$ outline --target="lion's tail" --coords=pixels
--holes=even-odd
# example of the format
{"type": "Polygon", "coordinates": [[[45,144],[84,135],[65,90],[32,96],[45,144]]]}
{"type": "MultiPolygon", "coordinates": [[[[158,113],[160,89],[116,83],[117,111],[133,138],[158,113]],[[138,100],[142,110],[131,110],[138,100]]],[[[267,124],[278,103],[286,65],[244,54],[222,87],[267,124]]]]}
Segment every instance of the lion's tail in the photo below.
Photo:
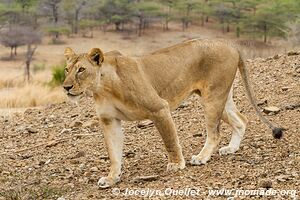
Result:
{"type": "Polygon", "coordinates": [[[266,125],[272,129],[272,133],[274,138],[279,139],[283,136],[283,133],[284,129],[279,127],[278,127],[272,123],[265,117],[262,114],[258,106],[257,105],[255,97],[251,87],[249,83],[248,73],[243,59],[240,53],[239,63],[238,65],[241,76],[244,83],[247,95],[258,116],[266,125]]]}

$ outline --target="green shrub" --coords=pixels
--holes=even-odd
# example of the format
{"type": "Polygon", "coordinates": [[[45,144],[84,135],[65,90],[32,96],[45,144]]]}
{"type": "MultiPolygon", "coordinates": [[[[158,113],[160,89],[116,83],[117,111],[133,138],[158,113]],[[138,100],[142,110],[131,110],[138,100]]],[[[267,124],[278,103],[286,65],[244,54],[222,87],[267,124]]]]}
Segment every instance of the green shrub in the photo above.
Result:
{"type": "Polygon", "coordinates": [[[66,64],[64,63],[65,64],[53,66],[52,69],[52,79],[50,83],[50,85],[55,86],[61,85],[65,79],[65,70],[66,64]]]}

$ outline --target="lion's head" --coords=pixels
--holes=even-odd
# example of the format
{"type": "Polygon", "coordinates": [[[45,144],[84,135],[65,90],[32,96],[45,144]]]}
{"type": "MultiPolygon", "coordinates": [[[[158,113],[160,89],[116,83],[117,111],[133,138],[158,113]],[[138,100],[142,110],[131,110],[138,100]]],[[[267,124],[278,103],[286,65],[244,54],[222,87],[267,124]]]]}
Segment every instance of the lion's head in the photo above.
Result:
{"type": "Polygon", "coordinates": [[[97,75],[100,67],[104,60],[104,56],[102,51],[100,49],[96,48],[91,49],[89,53],[83,54],[76,54],[71,48],[67,47],[64,53],[67,63],[65,70],[66,77],[63,86],[66,92],[69,97],[77,97],[82,95],[88,88],[92,87],[96,80],[97,75]]]}

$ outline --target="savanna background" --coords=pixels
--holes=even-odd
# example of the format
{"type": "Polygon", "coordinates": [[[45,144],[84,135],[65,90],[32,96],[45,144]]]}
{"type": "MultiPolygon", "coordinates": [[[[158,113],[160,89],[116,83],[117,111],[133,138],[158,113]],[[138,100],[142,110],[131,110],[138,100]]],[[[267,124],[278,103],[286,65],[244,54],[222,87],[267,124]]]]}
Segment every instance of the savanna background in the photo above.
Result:
{"type": "MultiPolygon", "coordinates": [[[[166,159],[161,141],[152,123],[141,124],[133,121],[124,125],[128,135],[125,150],[126,159],[122,181],[119,186],[122,192],[127,187],[134,187],[158,189],[165,188],[164,183],[170,187],[190,186],[203,188],[201,199],[208,198],[206,193],[209,188],[229,188],[236,187],[250,189],[262,188],[287,189],[299,189],[299,154],[300,57],[300,0],[294,0],[0,0],[0,131],[0,199],[92,199],[107,199],[116,198],[109,189],[99,191],[96,185],[97,179],[107,173],[109,165],[107,154],[103,145],[101,133],[91,99],[83,100],[83,106],[79,107],[69,103],[61,87],[64,77],[65,62],[63,55],[65,47],[71,47],[78,53],[88,52],[93,47],[100,47],[103,51],[118,50],[127,55],[137,56],[193,38],[223,38],[236,43],[243,53],[250,71],[253,85],[261,108],[269,118],[287,129],[285,138],[281,142],[273,140],[268,130],[256,117],[246,98],[239,75],[235,84],[236,91],[235,100],[242,113],[246,113],[250,121],[249,129],[240,153],[226,157],[214,156],[212,163],[200,168],[188,167],[187,171],[172,175],[165,173],[166,159]],[[141,174],[154,176],[154,182],[139,180],[133,183],[131,179],[141,174]]],[[[205,139],[205,133],[199,133],[199,129],[205,131],[205,122],[201,105],[196,97],[192,96],[173,114],[187,160],[199,150],[205,139]]],[[[222,129],[229,138],[230,130],[225,124],[222,129]]],[[[276,199],[286,199],[292,196],[277,196],[276,199]]]]}
{"type": "Polygon", "coordinates": [[[45,105],[64,101],[65,97],[58,86],[63,79],[63,70],[64,64],[63,51],[66,46],[70,46],[78,52],[86,52],[93,47],[99,47],[105,51],[116,49],[128,55],[139,55],[192,38],[209,38],[221,37],[236,41],[244,50],[246,57],[250,58],[270,56],[297,48],[300,42],[300,23],[299,19],[300,3],[296,0],[274,0],[270,1],[262,0],[164,0],[158,1],[136,0],[6,0],[0,0],[0,29],[1,33],[0,42],[0,107],[1,113],[9,112],[15,108],[21,108],[45,105]]]}

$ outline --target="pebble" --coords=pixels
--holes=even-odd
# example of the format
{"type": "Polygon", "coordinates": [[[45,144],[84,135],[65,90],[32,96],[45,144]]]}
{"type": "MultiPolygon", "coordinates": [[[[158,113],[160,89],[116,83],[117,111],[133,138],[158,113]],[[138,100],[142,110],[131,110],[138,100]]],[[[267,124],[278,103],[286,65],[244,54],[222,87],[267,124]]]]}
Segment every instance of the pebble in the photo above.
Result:
{"type": "Polygon", "coordinates": [[[99,121],[97,120],[90,120],[88,121],[83,123],[82,126],[82,127],[86,128],[84,127],[94,127],[99,125],[99,121]]]}
{"type": "Polygon", "coordinates": [[[267,114],[272,113],[276,114],[280,112],[280,108],[273,106],[267,106],[269,107],[264,107],[263,110],[263,112],[267,114]]]}
{"type": "Polygon", "coordinates": [[[28,128],[24,129],[28,131],[28,133],[36,133],[39,131],[35,128],[31,127],[26,127],[28,128]]]}
{"type": "Polygon", "coordinates": [[[259,187],[268,189],[271,188],[272,188],[272,181],[270,180],[263,180],[259,182],[259,187]]]}
{"type": "Polygon", "coordinates": [[[96,167],[93,167],[89,170],[92,172],[98,172],[100,170],[96,167]]]}
{"type": "Polygon", "coordinates": [[[80,121],[73,121],[72,123],[71,121],[70,127],[73,128],[77,128],[82,126],[84,124],[80,121]]]}

